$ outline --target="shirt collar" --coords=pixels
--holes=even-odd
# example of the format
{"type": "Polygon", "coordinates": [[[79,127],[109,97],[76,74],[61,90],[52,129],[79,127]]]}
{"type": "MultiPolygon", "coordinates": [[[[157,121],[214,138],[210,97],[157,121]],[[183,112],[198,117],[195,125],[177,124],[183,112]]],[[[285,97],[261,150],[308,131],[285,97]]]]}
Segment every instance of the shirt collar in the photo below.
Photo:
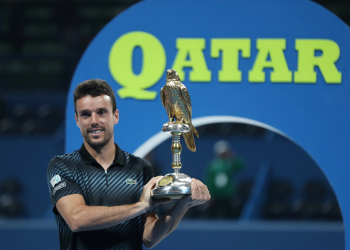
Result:
{"type": "MultiPolygon", "coordinates": [[[[80,154],[85,164],[89,164],[89,165],[95,162],[97,162],[95,158],[92,157],[86,149],[84,143],[83,143],[81,147],[78,151],[80,154]]],[[[125,165],[125,161],[123,152],[120,148],[116,143],[114,143],[116,148],[115,157],[113,161],[113,163],[116,163],[120,165],[125,165]]]]}

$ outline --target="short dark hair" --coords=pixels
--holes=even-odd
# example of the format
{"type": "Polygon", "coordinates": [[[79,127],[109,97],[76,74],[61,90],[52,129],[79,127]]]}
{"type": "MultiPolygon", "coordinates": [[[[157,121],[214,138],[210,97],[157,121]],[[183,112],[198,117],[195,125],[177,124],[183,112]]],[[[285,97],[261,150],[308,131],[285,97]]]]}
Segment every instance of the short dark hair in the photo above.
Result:
{"type": "Polygon", "coordinates": [[[116,111],[117,107],[116,103],[115,94],[113,90],[109,84],[105,81],[100,79],[91,79],[83,82],[78,85],[74,91],[73,96],[74,94],[74,107],[76,115],[78,115],[77,112],[76,104],[77,100],[88,95],[93,96],[91,97],[96,97],[104,94],[110,97],[113,108],[113,113],[116,111]]]}

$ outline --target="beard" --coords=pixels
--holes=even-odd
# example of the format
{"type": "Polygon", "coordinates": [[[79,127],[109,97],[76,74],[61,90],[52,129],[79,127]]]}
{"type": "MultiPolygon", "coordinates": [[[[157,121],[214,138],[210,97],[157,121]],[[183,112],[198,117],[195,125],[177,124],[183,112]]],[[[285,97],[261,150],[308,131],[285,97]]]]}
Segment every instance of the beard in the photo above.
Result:
{"type": "Polygon", "coordinates": [[[90,147],[97,151],[101,150],[101,149],[109,143],[113,135],[113,130],[107,130],[103,129],[104,135],[102,139],[103,140],[99,139],[97,140],[99,141],[95,141],[96,139],[91,140],[90,136],[89,138],[89,134],[88,130],[83,133],[82,134],[84,140],[88,143],[90,147]]]}

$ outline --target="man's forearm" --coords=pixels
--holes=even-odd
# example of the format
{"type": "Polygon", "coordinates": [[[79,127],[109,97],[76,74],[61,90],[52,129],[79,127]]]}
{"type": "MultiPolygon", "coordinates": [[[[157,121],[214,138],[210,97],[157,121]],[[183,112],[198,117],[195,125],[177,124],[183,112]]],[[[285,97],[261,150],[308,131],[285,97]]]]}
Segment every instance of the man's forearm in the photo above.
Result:
{"type": "Polygon", "coordinates": [[[127,220],[131,219],[140,215],[146,212],[148,208],[144,203],[140,202],[134,204],[111,207],[95,206],[89,206],[83,205],[76,208],[72,212],[72,220],[68,223],[73,232],[92,230],[102,229],[117,225],[127,220]]]}
{"type": "Polygon", "coordinates": [[[178,204],[172,208],[169,212],[165,214],[162,218],[153,220],[145,225],[143,236],[143,243],[147,248],[151,248],[156,245],[164,238],[172,232],[178,225],[181,220],[188,209],[184,206],[178,204]]]}

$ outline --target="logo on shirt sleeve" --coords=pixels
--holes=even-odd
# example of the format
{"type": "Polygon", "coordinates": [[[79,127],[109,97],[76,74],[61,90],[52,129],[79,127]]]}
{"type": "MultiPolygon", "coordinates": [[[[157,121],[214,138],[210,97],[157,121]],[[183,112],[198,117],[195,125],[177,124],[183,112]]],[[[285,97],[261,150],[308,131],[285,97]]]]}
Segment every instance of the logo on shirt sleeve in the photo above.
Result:
{"type": "Polygon", "coordinates": [[[130,178],[126,180],[126,183],[129,184],[137,184],[137,181],[135,180],[133,180],[130,178]]]}
{"type": "Polygon", "coordinates": [[[51,180],[50,182],[52,186],[53,187],[59,182],[61,181],[61,177],[59,175],[55,175],[51,180]]]}
{"type": "Polygon", "coordinates": [[[61,183],[56,187],[53,189],[52,195],[55,195],[56,191],[57,191],[62,188],[66,187],[66,183],[64,182],[61,183]]]}

